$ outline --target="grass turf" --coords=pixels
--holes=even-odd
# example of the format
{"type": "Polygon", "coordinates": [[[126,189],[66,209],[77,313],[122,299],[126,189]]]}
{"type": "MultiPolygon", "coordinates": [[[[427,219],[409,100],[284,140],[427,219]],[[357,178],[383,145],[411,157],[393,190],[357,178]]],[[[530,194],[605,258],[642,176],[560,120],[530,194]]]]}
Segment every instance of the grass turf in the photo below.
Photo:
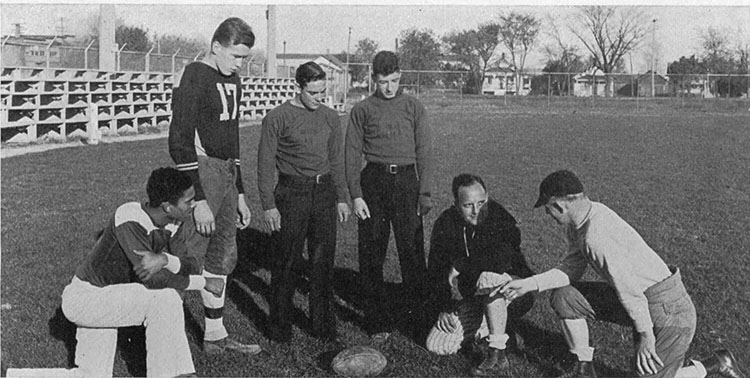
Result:
{"type": "MultiPolygon", "coordinates": [[[[608,205],[629,221],[668,263],[679,266],[698,312],[698,327],[689,357],[700,356],[717,347],[729,347],[746,367],[750,364],[750,298],[750,269],[745,262],[750,236],[750,181],[746,170],[750,163],[750,117],[745,103],[701,102],[691,107],[677,102],[641,102],[638,107],[618,101],[549,102],[545,99],[501,102],[496,99],[471,98],[459,102],[438,98],[425,100],[433,128],[437,166],[435,209],[424,218],[427,237],[439,212],[451,204],[450,179],[461,171],[483,175],[490,191],[519,220],[525,253],[536,272],[553,267],[565,254],[562,232],[542,211],[531,211],[540,179],[553,170],[567,168],[579,173],[591,198],[608,205]]],[[[81,259],[94,243],[94,235],[117,205],[128,200],[143,200],[147,174],[155,167],[171,165],[165,138],[49,151],[2,159],[2,374],[9,367],[67,367],[71,363],[76,331],[59,311],[61,293],[81,259]]],[[[304,314],[306,310],[305,285],[301,281],[294,341],[288,346],[267,341],[263,335],[269,290],[268,262],[274,257],[267,238],[260,230],[260,205],[257,197],[255,168],[259,126],[243,127],[241,141],[245,185],[254,219],[250,228],[238,236],[240,261],[229,287],[225,322],[231,333],[243,341],[261,343],[265,354],[250,358],[232,355],[207,358],[200,349],[202,312],[198,294],[186,295],[187,330],[199,376],[326,376],[334,374],[326,367],[335,349],[307,335],[304,314]]],[[[513,377],[557,376],[568,366],[563,339],[543,292],[522,325],[522,351],[510,354],[513,377]]],[[[339,226],[335,282],[340,333],[347,345],[371,343],[362,331],[357,301],[356,223],[352,221],[339,226]]],[[[470,366],[466,355],[442,357],[429,354],[405,332],[396,332],[386,343],[377,346],[390,361],[382,376],[465,376],[470,366]]],[[[607,324],[593,323],[591,328],[597,368],[602,376],[627,376],[632,350],[630,330],[607,324]]],[[[138,328],[122,329],[114,375],[145,375],[142,333],[138,328]]],[[[397,258],[392,243],[385,273],[389,281],[399,281],[397,258]]]]}

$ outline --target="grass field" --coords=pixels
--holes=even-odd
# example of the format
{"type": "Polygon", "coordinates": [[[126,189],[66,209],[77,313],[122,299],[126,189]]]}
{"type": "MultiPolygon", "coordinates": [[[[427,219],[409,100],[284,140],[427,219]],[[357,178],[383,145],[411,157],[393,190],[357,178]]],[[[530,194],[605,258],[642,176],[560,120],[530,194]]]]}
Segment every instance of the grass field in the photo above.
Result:
{"type": "MultiPolygon", "coordinates": [[[[632,224],[667,263],[679,266],[698,312],[698,328],[689,356],[696,357],[718,347],[730,347],[744,366],[750,366],[750,267],[747,262],[750,239],[750,116],[746,104],[712,111],[703,106],[687,107],[642,102],[637,109],[630,104],[600,102],[593,106],[572,107],[540,100],[506,105],[495,99],[465,99],[461,103],[439,98],[425,100],[434,130],[437,171],[436,209],[424,218],[427,237],[439,212],[451,204],[450,179],[461,171],[483,175],[492,195],[518,219],[523,239],[522,247],[534,271],[552,268],[565,253],[562,231],[541,211],[532,211],[540,180],[551,171],[567,167],[580,175],[591,198],[605,203],[632,224]]],[[[49,151],[2,159],[2,374],[9,367],[67,367],[71,362],[76,330],[60,313],[60,294],[83,255],[93,246],[94,235],[119,203],[143,199],[147,174],[155,167],[171,165],[165,138],[49,151]]],[[[186,295],[187,330],[199,376],[330,376],[327,364],[335,350],[308,335],[303,315],[306,310],[305,295],[297,295],[300,322],[291,345],[271,343],[264,337],[269,289],[268,260],[274,256],[266,237],[260,230],[260,204],[257,196],[255,168],[259,126],[243,127],[241,137],[245,185],[254,219],[250,228],[238,236],[240,261],[228,290],[226,325],[239,340],[260,342],[266,352],[260,357],[223,356],[209,359],[200,350],[202,313],[198,294],[186,295]]],[[[557,377],[567,365],[564,342],[544,293],[540,295],[521,328],[522,348],[510,355],[513,377],[557,377]]],[[[348,345],[367,344],[357,304],[356,222],[340,225],[336,261],[339,331],[348,345]]],[[[442,357],[431,355],[405,332],[397,332],[379,348],[390,361],[382,376],[464,376],[470,366],[465,355],[442,357]]],[[[632,337],[630,330],[611,325],[593,323],[592,342],[596,349],[596,366],[602,376],[627,376],[632,337]]],[[[144,375],[142,330],[122,329],[114,373],[119,376],[144,375]]],[[[400,280],[392,246],[386,270],[391,281],[400,280]]]]}

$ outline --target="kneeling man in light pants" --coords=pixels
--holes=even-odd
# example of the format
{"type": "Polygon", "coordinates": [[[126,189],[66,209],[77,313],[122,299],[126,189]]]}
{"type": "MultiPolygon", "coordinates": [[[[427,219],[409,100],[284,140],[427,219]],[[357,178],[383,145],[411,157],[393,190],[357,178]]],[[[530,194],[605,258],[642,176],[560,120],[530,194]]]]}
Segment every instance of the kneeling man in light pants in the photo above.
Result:
{"type": "Polygon", "coordinates": [[[92,251],[86,257],[62,293],[62,309],[66,317],[77,325],[76,367],[70,375],[89,377],[111,377],[117,341],[117,327],[145,325],[147,357],[146,365],[148,377],[170,377],[195,374],[195,370],[185,330],[182,300],[178,290],[206,290],[217,296],[222,294],[224,287],[223,279],[200,276],[199,262],[193,258],[180,258],[176,256],[186,256],[187,234],[195,231],[194,227],[180,227],[192,214],[195,193],[190,177],[174,168],[160,168],[152,172],[147,184],[148,203],[129,202],[118,207],[99,237],[92,251]]]}
{"type": "Polygon", "coordinates": [[[679,269],[668,266],[645,242],[635,229],[604,204],[592,201],[585,195],[581,181],[571,171],[561,170],[550,174],[541,182],[539,197],[534,207],[544,207],[547,214],[565,228],[570,252],[558,267],[528,278],[511,281],[501,291],[509,300],[515,300],[529,292],[552,290],[551,303],[559,319],[570,351],[578,357],[575,375],[579,377],[596,377],[593,361],[594,348],[590,347],[587,319],[598,319],[633,327],[635,331],[635,369],[638,376],[663,377],[704,377],[708,374],[719,374],[725,377],[744,377],[731,353],[726,350],[717,350],[708,358],[701,361],[693,360],[691,365],[682,366],[697,325],[695,308],[682,282],[679,269]],[[579,281],[589,265],[607,282],[585,282],[579,281]]]}

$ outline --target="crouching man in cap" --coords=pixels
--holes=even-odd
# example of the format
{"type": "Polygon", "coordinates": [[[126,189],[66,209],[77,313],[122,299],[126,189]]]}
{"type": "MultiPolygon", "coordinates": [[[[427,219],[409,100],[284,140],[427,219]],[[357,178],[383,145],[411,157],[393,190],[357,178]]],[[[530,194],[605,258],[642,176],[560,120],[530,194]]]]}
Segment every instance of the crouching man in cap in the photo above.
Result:
{"type": "Polygon", "coordinates": [[[539,197],[534,207],[544,207],[547,214],[565,228],[570,251],[558,267],[528,278],[510,281],[501,291],[509,300],[515,300],[530,292],[552,290],[551,301],[553,309],[559,317],[564,336],[571,352],[579,358],[575,374],[579,377],[596,377],[593,361],[594,349],[590,346],[587,319],[597,319],[635,327],[635,369],[639,376],[662,377],[704,377],[708,374],[719,374],[724,377],[745,378],[731,353],[726,350],[717,350],[708,358],[702,361],[692,360],[691,366],[682,365],[695,332],[696,314],[694,306],[682,282],[679,269],[669,266],[652,250],[632,227],[604,204],[592,201],[585,195],[582,183],[571,171],[561,170],[550,174],[541,182],[539,197]],[[579,282],[589,264],[606,282],[579,282]]]}
{"type": "Polygon", "coordinates": [[[483,361],[471,371],[471,375],[480,376],[497,375],[506,371],[510,366],[505,352],[509,337],[505,327],[510,327],[534,305],[532,295],[511,303],[499,293],[499,288],[513,278],[528,277],[533,274],[520,250],[521,236],[514,217],[498,203],[488,198],[484,182],[480,177],[470,174],[462,174],[455,177],[452,184],[454,205],[442,213],[433,226],[428,269],[432,291],[429,307],[438,317],[427,338],[426,346],[429,351],[443,355],[456,353],[465,343],[473,341],[477,336],[487,337],[489,347],[483,361]]]}

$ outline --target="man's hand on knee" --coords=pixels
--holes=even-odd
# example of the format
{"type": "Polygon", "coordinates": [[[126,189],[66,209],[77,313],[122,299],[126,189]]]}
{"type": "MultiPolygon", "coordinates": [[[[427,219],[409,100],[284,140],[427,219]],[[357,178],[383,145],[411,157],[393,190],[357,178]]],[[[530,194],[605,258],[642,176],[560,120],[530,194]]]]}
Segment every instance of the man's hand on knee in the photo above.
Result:
{"type": "Polygon", "coordinates": [[[441,312],[438,317],[437,323],[436,324],[436,328],[442,332],[447,333],[452,333],[456,331],[458,324],[458,318],[456,314],[447,312],[441,312]]]}
{"type": "Polygon", "coordinates": [[[485,271],[481,273],[476,283],[477,290],[475,294],[478,295],[487,295],[489,294],[494,296],[501,287],[512,280],[512,277],[506,273],[501,274],[492,272],[485,271]]]}

